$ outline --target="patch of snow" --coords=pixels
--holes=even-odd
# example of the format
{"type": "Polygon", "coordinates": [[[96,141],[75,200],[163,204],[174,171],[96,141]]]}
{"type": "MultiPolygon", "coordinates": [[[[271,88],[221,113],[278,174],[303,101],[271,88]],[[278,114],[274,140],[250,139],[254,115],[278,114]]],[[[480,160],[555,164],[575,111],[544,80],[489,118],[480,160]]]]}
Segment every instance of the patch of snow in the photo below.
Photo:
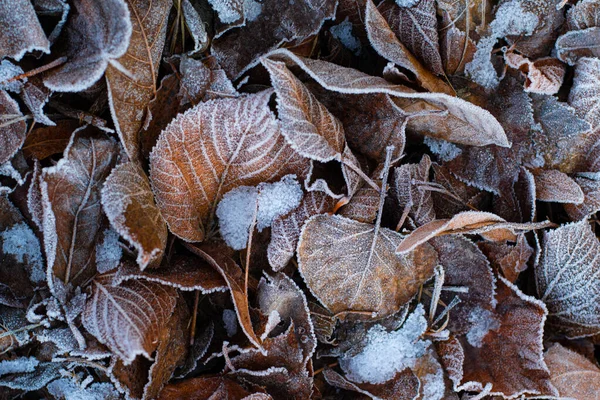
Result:
{"type": "Polygon", "coordinates": [[[99,273],[104,273],[117,268],[122,256],[122,249],[119,243],[119,234],[112,229],[106,229],[104,232],[103,239],[96,244],[96,266],[99,273]]]}
{"type": "Polygon", "coordinates": [[[9,254],[14,256],[17,262],[22,263],[26,263],[30,269],[29,271],[31,281],[35,283],[42,283],[46,278],[40,244],[38,239],[28,225],[23,222],[14,225],[8,229],[0,233],[0,239],[2,242],[2,250],[4,254],[9,254]]]}
{"type": "Polygon", "coordinates": [[[39,361],[34,357],[21,357],[11,360],[6,360],[0,361],[0,376],[9,374],[33,372],[39,364],[39,361]]]}
{"type": "Polygon", "coordinates": [[[225,329],[228,337],[232,337],[236,335],[238,331],[237,315],[235,311],[230,309],[224,309],[222,317],[225,329]]]}
{"type": "Polygon", "coordinates": [[[424,136],[424,142],[429,148],[431,152],[438,156],[439,159],[444,162],[450,161],[452,160],[462,153],[462,149],[450,142],[440,139],[433,138],[429,136],[424,136]]]}
{"type": "Polygon", "coordinates": [[[302,188],[295,175],[286,175],[281,181],[273,183],[264,183],[259,185],[258,204],[257,227],[260,232],[265,228],[270,226],[275,218],[287,214],[298,206],[302,200],[303,194],[302,188]]]}
{"type": "Polygon", "coordinates": [[[466,335],[467,341],[473,346],[478,348],[482,346],[484,337],[491,331],[496,330],[500,327],[500,323],[491,311],[479,307],[475,307],[471,312],[469,316],[469,321],[472,325],[466,335]]]}
{"type": "Polygon", "coordinates": [[[396,0],[397,5],[401,7],[412,7],[416,5],[420,0],[396,0]]]}
{"type": "Polygon", "coordinates": [[[367,332],[366,345],[359,354],[351,356],[347,355],[340,359],[340,365],[350,380],[361,383],[368,382],[375,384],[383,383],[393,378],[396,373],[406,368],[414,366],[416,360],[424,354],[432,342],[420,339],[427,328],[427,322],[424,308],[420,303],[412,314],[408,316],[402,327],[397,331],[387,332],[383,326],[379,325],[374,326],[367,332]]]}
{"type": "Polygon", "coordinates": [[[337,25],[331,26],[330,31],[334,38],[338,39],[346,48],[350,50],[357,56],[361,51],[361,44],[359,40],[354,36],[352,32],[353,26],[347,16],[344,21],[337,25]]]}

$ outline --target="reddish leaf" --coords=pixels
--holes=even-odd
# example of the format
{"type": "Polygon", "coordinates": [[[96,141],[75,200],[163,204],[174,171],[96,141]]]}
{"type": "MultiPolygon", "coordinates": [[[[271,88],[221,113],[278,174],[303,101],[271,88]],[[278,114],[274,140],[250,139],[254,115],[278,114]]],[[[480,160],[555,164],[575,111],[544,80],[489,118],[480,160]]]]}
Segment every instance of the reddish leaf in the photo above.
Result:
{"type": "Polygon", "coordinates": [[[526,75],[525,90],[527,92],[552,95],[558,92],[563,82],[566,69],[564,65],[556,59],[552,58],[544,58],[532,61],[516,53],[507,53],[504,57],[508,65],[513,68],[519,69],[522,73],[526,75]]]}
{"type": "Polygon", "coordinates": [[[535,178],[536,196],[537,200],[549,202],[567,203],[574,204],[581,204],[584,200],[584,193],[577,183],[567,175],[557,170],[535,170],[531,172],[535,178]]]}
{"type": "Polygon", "coordinates": [[[600,399],[600,370],[597,365],[588,360],[583,356],[556,343],[545,353],[544,358],[550,371],[552,384],[556,387],[561,397],[566,397],[581,400],[587,399],[594,400],[600,399]]]}
{"type": "Polygon", "coordinates": [[[42,160],[54,154],[63,153],[69,142],[73,132],[80,126],[79,122],[74,120],[59,120],[56,126],[48,127],[40,127],[32,130],[27,136],[23,145],[22,151],[26,157],[42,160]]]}

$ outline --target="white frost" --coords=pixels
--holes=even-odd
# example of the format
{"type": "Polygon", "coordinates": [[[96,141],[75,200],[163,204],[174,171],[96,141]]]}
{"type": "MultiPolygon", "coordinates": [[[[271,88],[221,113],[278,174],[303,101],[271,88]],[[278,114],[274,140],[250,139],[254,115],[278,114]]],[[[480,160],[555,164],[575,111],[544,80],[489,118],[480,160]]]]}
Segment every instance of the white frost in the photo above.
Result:
{"type": "Polygon", "coordinates": [[[72,400],[113,400],[120,399],[121,397],[114,387],[108,383],[94,383],[88,386],[86,384],[87,379],[79,385],[71,379],[67,378],[61,378],[49,383],[47,387],[48,392],[57,399],[72,400]]]}
{"type": "Polygon", "coordinates": [[[461,149],[453,143],[440,139],[433,138],[429,136],[424,136],[424,142],[429,148],[431,152],[438,156],[441,161],[446,162],[450,161],[455,158],[462,153],[461,149]]]}
{"type": "Polygon", "coordinates": [[[96,266],[99,273],[104,273],[109,271],[118,267],[120,261],[122,256],[122,249],[119,243],[119,234],[112,229],[106,229],[103,236],[103,240],[97,243],[96,248],[96,266]]]}
{"type": "Polygon", "coordinates": [[[357,55],[361,52],[361,44],[359,40],[353,35],[352,30],[353,27],[351,22],[349,20],[347,16],[344,21],[337,25],[331,26],[330,31],[334,38],[338,39],[343,45],[357,55]]]}
{"type": "Polygon", "coordinates": [[[0,376],[9,374],[33,372],[38,365],[39,365],[39,361],[34,357],[21,357],[11,360],[6,360],[0,361],[0,376]]]}
{"type": "Polygon", "coordinates": [[[499,322],[491,311],[479,307],[475,307],[471,312],[469,316],[469,321],[472,325],[466,335],[467,341],[473,346],[478,348],[482,346],[483,340],[491,330],[497,330],[500,326],[499,322]]]}
{"type": "MultiPolygon", "coordinates": [[[[15,76],[22,74],[24,72],[22,68],[12,63],[8,60],[3,60],[0,64],[0,83],[6,81],[15,76]]],[[[14,81],[4,84],[0,84],[0,90],[6,90],[11,91],[16,93],[20,92],[22,88],[24,83],[27,82],[27,78],[23,78],[22,80],[18,80],[14,81]]]]}
{"type": "Polygon", "coordinates": [[[25,263],[31,268],[29,271],[31,281],[35,283],[43,282],[46,278],[43,263],[40,244],[36,236],[26,223],[19,223],[0,233],[0,238],[2,242],[2,250],[4,254],[10,254],[14,256],[17,262],[21,263],[25,263]]]}
{"type": "Polygon", "coordinates": [[[265,228],[270,226],[275,218],[286,214],[296,208],[300,203],[302,199],[303,193],[301,185],[297,181],[295,175],[287,175],[280,181],[272,184],[264,183],[259,185],[257,224],[258,230],[261,231],[265,228]]]}
{"type": "Polygon", "coordinates": [[[420,338],[427,329],[427,323],[423,306],[419,304],[415,310],[406,320],[401,328],[397,331],[389,332],[381,325],[374,326],[367,332],[366,345],[361,352],[353,356],[345,356],[340,359],[340,365],[350,380],[357,382],[383,383],[393,378],[397,372],[413,367],[416,360],[424,354],[431,342],[420,338]]]}
{"type": "Polygon", "coordinates": [[[397,5],[401,7],[412,7],[416,5],[420,0],[396,0],[397,5]]]}
{"type": "Polygon", "coordinates": [[[218,15],[220,21],[225,24],[230,24],[236,22],[242,18],[241,10],[239,8],[240,4],[239,0],[208,0],[211,5],[218,15]]]}

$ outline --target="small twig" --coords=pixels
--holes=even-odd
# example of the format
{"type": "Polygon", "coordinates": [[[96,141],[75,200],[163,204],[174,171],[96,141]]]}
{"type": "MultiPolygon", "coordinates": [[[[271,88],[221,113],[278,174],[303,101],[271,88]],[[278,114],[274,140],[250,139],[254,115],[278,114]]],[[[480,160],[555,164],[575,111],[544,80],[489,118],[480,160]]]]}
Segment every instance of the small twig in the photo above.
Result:
{"type": "Polygon", "coordinates": [[[373,188],[378,191],[380,190],[379,186],[369,177],[363,172],[361,168],[355,165],[350,161],[344,158],[343,157],[342,162],[342,163],[347,166],[353,171],[357,174],[368,184],[373,188]]]}
{"type": "Polygon", "coordinates": [[[436,265],[434,270],[435,274],[435,278],[433,291],[432,298],[430,305],[429,319],[431,323],[434,318],[438,303],[440,299],[441,289],[444,283],[445,277],[445,271],[441,265],[436,265]]]}
{"type": "Polygon", "coordinates": [[[193,345],[195,341],[195,334],[197,321],[197,317],[199,302],[200,292],[201,291],[197,290],[195,292],[194,305],[192,318],[190,330],[190,345],[193,345]]]}
{"type": "Polygon", "coordinates": [[[0,87],[1,86],[14,81],[23,79],[28,78],[48,70],[54,68],[63,64],[67,61],[67,57],[61,57],[47,64],[37,68],[10,78],[0,83],[0,87]]]}

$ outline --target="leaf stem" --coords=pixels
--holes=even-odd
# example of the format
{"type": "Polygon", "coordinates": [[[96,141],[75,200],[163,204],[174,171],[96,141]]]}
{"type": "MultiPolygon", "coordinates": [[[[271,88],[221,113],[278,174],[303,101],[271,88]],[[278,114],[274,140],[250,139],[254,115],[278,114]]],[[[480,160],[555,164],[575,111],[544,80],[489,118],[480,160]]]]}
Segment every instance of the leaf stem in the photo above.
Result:
{"type": "Polygon", "coordinates": [[[361,168],[357,166],[352,162],[346,159],[347,158],[342,158],[342,163],[347,166],[353,171],[357,174],[368,184],[373,188],[378,191],[380,190],[379,186],[368,176],[363,172],[361,168]]]}

